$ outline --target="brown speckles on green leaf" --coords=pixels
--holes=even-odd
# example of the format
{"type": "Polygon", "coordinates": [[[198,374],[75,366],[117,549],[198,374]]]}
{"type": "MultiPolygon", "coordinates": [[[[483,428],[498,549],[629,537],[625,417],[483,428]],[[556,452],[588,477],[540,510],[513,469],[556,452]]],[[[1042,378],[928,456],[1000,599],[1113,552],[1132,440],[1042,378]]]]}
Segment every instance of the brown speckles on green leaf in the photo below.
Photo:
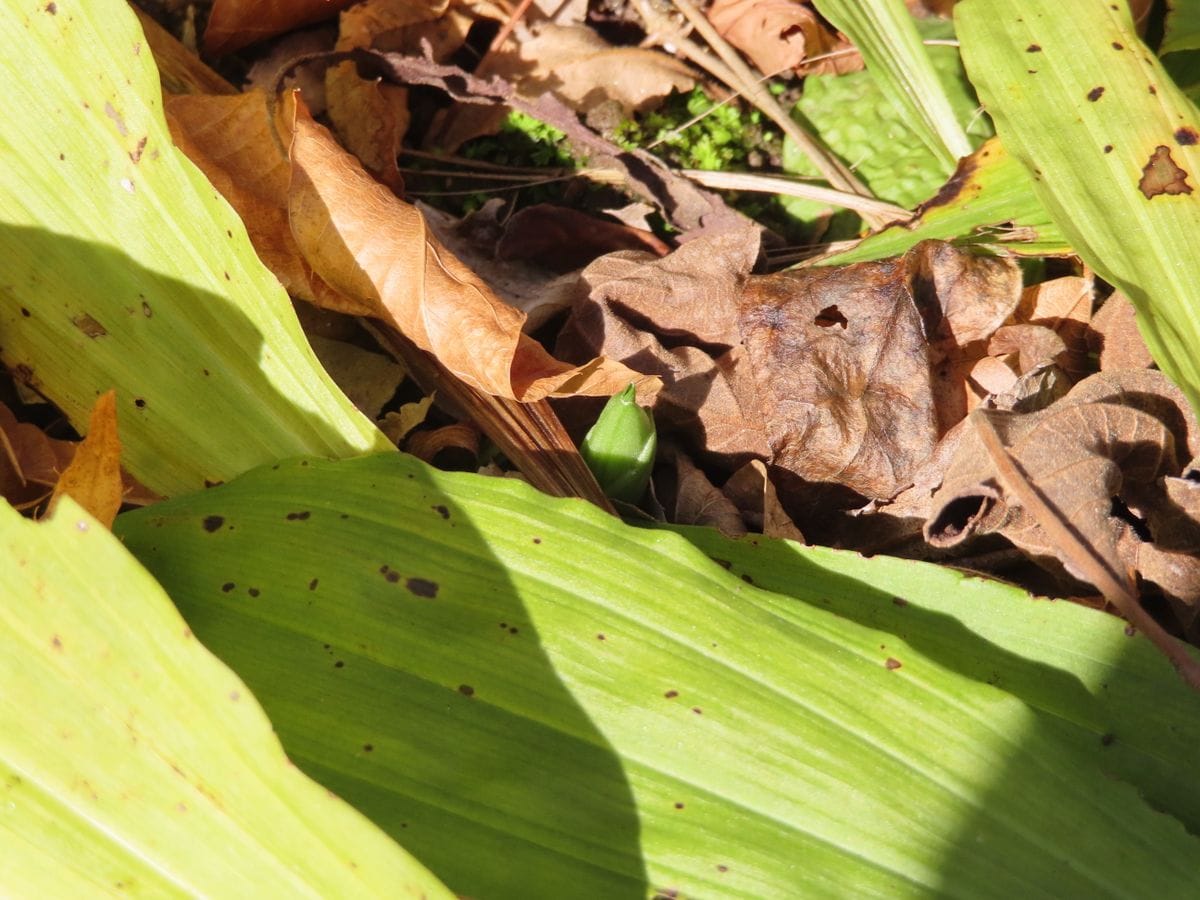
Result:
{"type": "Polygon", "coordinates": [[[308,590],[313,591],[317,589],[319,583],[319,579],[313,577],[308,584],[308,590]]]}
{"type": "Polygon", "coordinates": [[[221,528],[225,520],[223,516],[215,515],[211,515],[203,518],[202,525],[205,531],[212,533],[221,528]]]}
{"type": "Polygon", "coordinates": [[[432,508],[442,518],[448,520],[450,517],[450,513],[447,507],[441,503],[432,507],[432,508]]]}
{"type": "Polygon", "coordinates": [[[1169,148],[1165,145],[1158,145],[1141,172],[1142,176],[1137,187],[1148,200],[1164,194],[1169,195],[1188,194],[1192,193],[1192,188],[1187,182],[1187,172],[1178,166],[1173,159],[1169,148]]]}
{"type": "Polygon", "coordinates": [[[228,593],[235,589],[236,585],[232,582],[227,582],[221,585],[221,592],[228,593]]]}
{"type": "Polygon", "coordinates": [[[902,663],[898,660],[888,656],[884,664],[887,669],[892,670],[898,669],[902,667],[902,663]]]}
{"type": "Polygon", "coordinates": [[[664,697],[668,699],[674,699],[679,696],[679,692],[676,690],[669,690],[664,693],[664,697]]]}
{"type": "Polygon", "coordinates": [[[475,690],[470,684],[460,684],[457,689],[460,694],[467,697],[474,697],[475,690]]]}
{"type": "Polygon", "coordinates": [[[407,580],[405,584],[406,588],[415,596],[432,599],[436,597],[439,589],[438,583],[426,579],[413,577],[407,580]]]}
{"type": "Polygon", "coordinates": [[[380,567],[379,571],[389,583],[397,583],[400,579],[400,574],[394,570],[392,570],[386,563],[380,567]]]}
{"type": "Polygon", "coordinates": [[[1102,86],[1096,86],[1089,91],[1087,95],[1087,99],[1092,102],[1097,102],[1103,95],[1106,89],[1102,86]]]}
{"type": "Polygon", "coordinates": [[[311,515],[310,511],[304,510],[306,511],[300,511],[290,512],[286,514],[286,519],[289,521],[303,521],[309,519],[311,515]]]}
{"type": "Polygon", "coordinates": [[[1034,53],[1041,52],[1042,50],[1041,46],[1035,43],[1032,43],[1027,46],[1026,51],[1028,53],[1034,53]]]}

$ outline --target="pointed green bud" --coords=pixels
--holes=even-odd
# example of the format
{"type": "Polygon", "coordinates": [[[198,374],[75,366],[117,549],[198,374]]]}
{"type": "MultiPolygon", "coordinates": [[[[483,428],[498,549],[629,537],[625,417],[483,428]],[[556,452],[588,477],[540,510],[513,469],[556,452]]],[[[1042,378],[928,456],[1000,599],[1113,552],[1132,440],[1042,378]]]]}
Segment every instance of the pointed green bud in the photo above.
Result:
{"type": "Polygon", "coordinates": [[[633,504],[640,500],[648,482],[654,462],[657,442],[655,425],[651,413],[637,404],[635,385],[631,385],[611,398],[581,444],[580,452],[602,488],[611,499],[633,504]]]}

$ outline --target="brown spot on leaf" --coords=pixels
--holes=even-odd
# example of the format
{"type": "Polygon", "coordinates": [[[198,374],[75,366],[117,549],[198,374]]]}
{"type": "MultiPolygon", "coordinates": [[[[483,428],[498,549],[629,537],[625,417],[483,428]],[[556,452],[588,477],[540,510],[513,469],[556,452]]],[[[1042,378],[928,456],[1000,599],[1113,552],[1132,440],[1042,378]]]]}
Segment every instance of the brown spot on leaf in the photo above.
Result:
{"type": "Polygon", "coordinates": [[[1163,194],[1174,195],[1192,193],[1192,187],[1186,183],[1187,172],[1176,165],[1167,146],[1159,144],[1142,170],[1142,177],[1137,185],[1139,189],[1148,200],[1163,194]]]}
{"type": "Polygon", "coordinates": [[[107,330],[94,318],[90,314],[84,313],[72,318],[72,323],[87,337],[94,339],[108,334],[107,330]]]}
{"type": "Polygon", "coordinates": [[[338,660],[334,662],[334,668],[342,668],[345,664],[343,660],[338,660]]]}
{"type": "Polygon", "coordinates": [[[702,709],[698,707],[692,707],[691,711],[695,714],[699,715],[703,715],[702,709]]]}
{"type": "Polygon", "coordinates": [[[542,539],[539,537],[535,537],[531,540],[535,545],[539,545],[542,543],[542,539]]]}
{"type": "Polygon", "coordinates": [[[458,692],[463,695],[469,697],[473,697],[475,690],[471,685],[465,684],[458,685],[458,692]]]}
{"type": "Polygon", "coordinates": [[[130,158],[133,163],[137,164],[142,156],[147,142],[147,137],[143,136],[139,140],[134,150],[129,153],[130,158]]]}
{"type": "Polygon", "coordinates": [[[313,578],[308,585],[308,589],[311,591],[316,589],[318,585],[319,581],[317,578],[313,578]]]}
{"type": "Polygon", "coordinates": [[[247,590],[250,597],[258,597],[260,594],[260,590],[256,588],[252,587],[247,590]]]}
{"type": "Polygon", "coordinates": [[[596,636],[597,640],[603,641],[606,640],[606,636],[602,633],[598,633],[596,636]]]}
{"type": "Polygon", "coordinates": [[[379,572],[391,583],[397,583],[400,578],[400,574],[385,564],[380,567],[379,572]]]}
{"type": "Polygon", "coordinates": [[[1026,47],[1026,53],[1032,53],[1041,52],[1042,50],[1041,46],[1035,43],[1032,43],[1026,47]]]}
{"type": "Polygon", "coordinates": [[[673,699],[679,696],[679,692],[675,690],[669,690],[664,693],[664,697],[668,699],[673,699]]]}
{"type": "Polygon", "coordinates": [[[1100,742],[1103,746],[1107,747],[1112,745],[1116,739],[1115,735],[1111,733],[1105,733],[1100,738],[1100,742]]]}
{"type": "Polygon", "coordinates": [[[892,598],[892,603],[897,606],[903,607],[909,604],[908,600],[902,597],[897,596],[892,598]]]}
{"type": "Polygon", "coordinates": [[[20,311],[23,317],[31,317],[31,313],[27,308],[21,307],[20,311]]]}
{"type": "Polygon", "coordinates": [[[211,515],[204,518],[202,525],[205,531],[212,533],[221,528],[225,521],[224,516],[215,515],[211,515]]]}
{"type": "Polygon", "coordinates": [[[235,589],[236,585],[232,582],[225,582],[221,587],[222,592],[228,593],[235,589]]]}
{"type": "Polygon", "coordinates": [[[311,511],[298,511],[296,512],[289,512],[286,516],[287,521],[301,521],[309,519],[311,515],[311,511]]]}
{"type": "Polygon", "coordinates": [[[674,809],[681,810],[685,808],[685,804],[682,802],[674,802],[674,809]]]}
{"type": "Polygon", "coordinates": [[[1087,99],[1092,102],[1098,101],[1105,91],[1104,86],[1097,86],[1090,90],[1087,95],[1087,99]]]}
{"type": "Polygon", "coordinates": [[[1200,140],[1200,134],[1193,128],[1189,126],[1184,126],[1177,129],[1174,133],[1175,141],[1182,146],[1188,146],[1197,144],[1200,140]]]}
{"type": "Polygon", "coordinates": [[[890,670],[895,670],[901,668],[902,663],[898,660],[889,656],[885,662],[885,667],[890,670]]]}
{"type": "Polygon", "coordinates": [[[430,580],[415,577],[407,579],[406,584],[407,589],[416,596],[427,598],[436,598],[439,588],[438,583],[430,580]]]}
{"type": "Polygon", "coordinates": [[[55,650],[61,651],[63,647],[62,641],[59,635],[56,634],[52,636],[51,643],[55,650]]]}
{"type": "Polygon", "coordinates": [[[57,11],[57,4],[54,2],[49,2],[44,6],[44,11],[51,15],[56,15],[57,11]]]}
{"type": "Polygon", "coordinates": [[[1148,87],[1148,92],[1152,95],[1156,95],[1157,91],[1155,85],[1151,84],[1148,87]]]}
{"type": "Polygon", "coordinates": [[[1111,153],[1114,148],[1112,144],[1108,144],[1104,146],[1103,151],[1106,154],[1111,153]]]}
{"type": "Polygon", "coordinates": [[[448,508],[444,505],[439,504],[432,507],[443,519],[450,519],[450,514],[448,508]]]}
{"type": "Polygon", "coordinates": [[[143,398],[135,398],[134,403],[135,407],[139,409],[143,409],[147,406],[147,401],[143,398]]]}
{"type": "Polygon", "coordinates": [[[1112,48],[1119,51],[1124,49],[1124,45],[1114,40],[1111,44],[1112,48]]]}
{"type": "Polygon", "coordinates": [[[515,626],[510,626],[508,630],[510,634],[515,635],[519,633],[519,628],[515,626]]]}
{"type": "Polygon", "coordinates": [[[127,136],[128,130],[125,124],[123,117],[119,112],[111,103],[106,101],[105,106],[105,113],[115,124],[120,135],[127,136]]]}
{"type": "Polygon", "coordinates": [[[719,873],[724,873],[728,872],[729,868],[727,865],[721,864],[717,864],[716,868],[719,873]]]}
{"type": "Polygon", "coordinates": [[[373,751],[374,749],[373,745],[369,743],[365,743],[367,744],[363,744],[362,748],[364,752],[369,753],[373,751]]]}

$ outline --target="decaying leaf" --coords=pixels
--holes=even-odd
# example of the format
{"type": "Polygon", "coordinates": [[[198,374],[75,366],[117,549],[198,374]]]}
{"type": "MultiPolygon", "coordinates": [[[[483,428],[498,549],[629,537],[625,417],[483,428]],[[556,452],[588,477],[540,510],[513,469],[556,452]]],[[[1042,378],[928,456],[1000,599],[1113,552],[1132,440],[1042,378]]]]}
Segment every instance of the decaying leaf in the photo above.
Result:
{"type": "Polygon", "coordinates": [[[309,341],[322,365],[342,390],[360,411],[372,419],[377,418],[385,404],[392,398],[404,377],[404,369],[387,356],[368,350],[346,341],[334,340],[316,335],[309,335],[309,341]]]}
{"type": "Polygon", "coordinates": [[[793,70],[800,74],[836,74],[860,70],[863,65],[861,57],[846,40],[823,25],[812,8],[795,0],[715,0],[706,14],[721,35],[734,46],[746,53],[757,68],[766,75],[771,76],[793,70]],[[809,63],[815,57],[826,57],[809,63]]]}
{"type": "MultiPolygon", "coordinates": [[[[1197,449],[1197,423],[1181,393],[1161,373],[1146,369],[1097,374],[1078,384],[1064,399],[1044,409],[1026,414],[988,412],[986,416],[1017,465],[1039,493],[1101,558],[1116,561],[1120,570],[1138,571],[1147,564],[1145,575],[1174,596],[1192,600],[1198,593],[1195,567],[1162,554],[1191,553],[1200,548],[1200,529],[1188,481],[1179,477],[1197,449]]],[[[998,532],[1036,560],[1064,568],[1078,579],[1091,580],[1067,551],[1019,501],[1006,494],[975,432],[965,431],[939,490],[924,532],[932,544],[955,545],[979,533],[998,532]]]]}
{"type": "Polygon", "coordinates": [[[723,486],[722,491],[738,508],[744,521],[751,531],[769,536],[804,542],[803,536],[783,507],[765,465],[759,460],[752,460],[736,472],[723,486]]]}
{"type": "Polygon", "coordinates": [[[336,16],[340,10],[352,5],[356,0],[214,0],[204,37],[205,50],[211,54],[229,53],[256,42],[297,28],[336,16]]]}
{"type": "Polygon", "coordinates": [[[1137,325],[1135,307],[1121,291],[1115,291],[1103,304],[1092,319],[1087,337],[1089,349],[1099,354],[1101,371],[1141,368],[1148,368],[1153,365],[1154,361],[1137,325]]]}
{"type": "Polygon", "coordinates": [[[379,319],[392,325],[468,385],[489,394],[521,400],[535,400],[553,393],[609,396],[632,381],[646,381],[623,366],[598,358],[578,368],[557,361],[522,332],[523,314],[498,298],[485,283],[438,242],[418,211],[378,183],[298,103],[281,113],[281,132],[291,135],[292,176],[288,196],[288,214],[293,234],[305,258],[319,276],[350,302],[338,311],[379,319]]]}

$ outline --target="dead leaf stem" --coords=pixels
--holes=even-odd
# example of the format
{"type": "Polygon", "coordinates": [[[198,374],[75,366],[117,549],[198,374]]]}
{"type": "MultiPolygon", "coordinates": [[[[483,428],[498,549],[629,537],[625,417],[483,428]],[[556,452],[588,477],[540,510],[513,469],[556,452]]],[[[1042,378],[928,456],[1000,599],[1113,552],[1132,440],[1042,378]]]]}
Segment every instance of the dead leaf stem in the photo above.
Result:
{"type": "Polygon", "coordinates": [[[1142,606],[1131,588],[1128,574],[1123,577],[1091,544],[1081,537],[1066,518],[1026,475],[1020,464],[1006,449],[995,429],[982,410],[976,410],[970,417],[1004,489],[1020,502],[1035,519],[1046,534],[1090,581],[1099,589],[1106,600],[1115,606],[1129,623],[1142,632],[1159,648],[1187,683],[1200,692],[1200,662],[1193,658],[1142,606]]]}

